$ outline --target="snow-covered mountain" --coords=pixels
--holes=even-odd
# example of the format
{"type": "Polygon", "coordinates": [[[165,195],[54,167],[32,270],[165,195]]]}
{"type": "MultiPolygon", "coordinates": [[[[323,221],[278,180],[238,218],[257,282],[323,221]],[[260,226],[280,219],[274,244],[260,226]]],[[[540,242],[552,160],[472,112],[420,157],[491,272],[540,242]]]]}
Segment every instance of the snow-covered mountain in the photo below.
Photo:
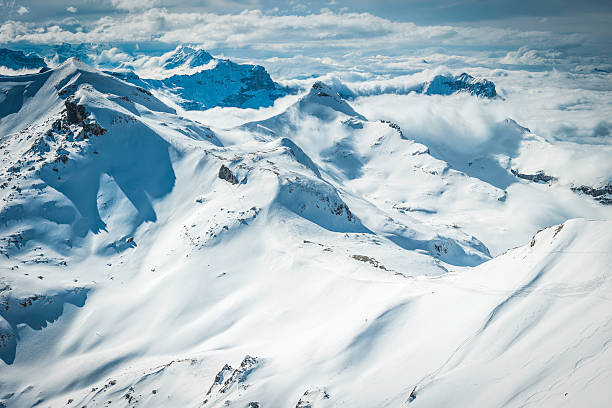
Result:
{"type": "MultiPolygon", "coordinates": [[[[87,64],[103,69],[107,73],[148,90],[161,93],[185,110],[203,110],[218,106],[223,107],[258,108],[271,106],[275,100],[295,91],[275,83],[264,67],[259,65],[239,64],[227,59],[217,59],[204,50],[181,45],[174,50],[156,58],[154,75],[142,77],[133,71],[137,61],[136,57],[126,61],[112,57],[101,57],[100,54],[120,51],[107,44],[65,44],[42,47],[39,51],[53,66],[75,57],[87,64]]],[[[0,53],[0,66],[5,66],[14,71],[47,68],[45,60],[34,53],[25,54],[21,51],[2,49],[0,53]]]]}
{"type": "Polygon", "coordinates": [[[331,85],[342,97],[352,99],[362,96],[368,96],[384,94],[408,94],[413,93],[429,95],[440,95],[445,96],[463,93],[467,93],[479,97],[487,99],[494,99],[499,97],[494,83],[486,78],[480,78],[474,77],[464,72],[458,75],[448,74],[439,74],[435,75],[429,80],[416,82],[412,81],[408,81],[408,83],[398,83],[392,79],[375,81],[368,86],[364,86],[360,83],[346,84],[336,78],[332,78],[333,82],[331,85]]]}
{"type": "Polygon", "coordinates": [[[226,59],[217,59],[206,51],[185,46],[181,46],[172,52],[164,55],[159,62],[161,69],[161,78],[150,79],[142,78],[130,70],[120,69],[106,72],[112,75],[152,91],[162,92],[182,108],[188,110],[203,110],[218,106],[223,107],[255,108],[268,107],[272,105],[276,99],[287,95],[288,90],[274,82],[264,67],[258,65],[238,64],[226,59]]]}
{"type": "MultiPolygon", "coordinates": [[[[612,259],[611,207],[572,190],[573,183],[596,184],[590,172],[574,176],[546,161],[540,171],[555,175],[555,181],[519,177],[533,172],[535,154],[550,143],[510,119],[495,124],[493,138],[471,147],[418,142],[396,123],[368,115],[320,81],[287,108],[233,128],[213,128],[180,115],[161,98],[160,88],[132,73],[103,73],[74,58],[50,70],[35,74],[0,77],[0,198],[0,402],[6,406],[370,407],[375,406],[604,406],[610,399],[610,266],[612,259]]],[[[248,106],[251,77],[256,89],[267,90],[269,75],[184,50],[177,53],[168,69],[207,67],[158,85],[182,87],[196,98],[236,102],[230,106],[248,106]]]]}
{"type": "Polygon", "coordinates": [[[165,69],[188,68],[194,68],[201,67],[211,62],[214,58],[211,54],[201,49],[197,49],[187,46],[182,46],[177,48],[174,52],[165,59],[162,65],[165,69]]]}
{"type": "Polygon", "coordinates": [[[228,60],[214,60],[211,66],[192,74],[176,74],[160,80],[151,80],[147,82],[155,89],[166,90],[179,97],[178,104],[188,110],[202,110],[217,106],[226,107],[255,108],[271,106],[275,100],[288,94],[286,90],[274,82],[266,71],[264,67],[245,64],[237,64],[228,60]]]}
{"type": "Polygon", "coordinates": [[[44,60],[40,57],[32,53],[27,54],[21,51],[4,48],[0,48],[0,68],[7,68],[14,71],[27,70],[40,70],[46,68],[47,66],[44,60]]]}
{"type": "Polygon", "coordinates": [[[484,78],[475,78],[466,73],[462,73],[456,76],[438,75],[433,78],[430,82],[424,84],[421,92],[427,95],[450,95],[459,92],[467,92],[473,95],[486,98],[493,98],[498,97],[494,83],[484,78]]]}

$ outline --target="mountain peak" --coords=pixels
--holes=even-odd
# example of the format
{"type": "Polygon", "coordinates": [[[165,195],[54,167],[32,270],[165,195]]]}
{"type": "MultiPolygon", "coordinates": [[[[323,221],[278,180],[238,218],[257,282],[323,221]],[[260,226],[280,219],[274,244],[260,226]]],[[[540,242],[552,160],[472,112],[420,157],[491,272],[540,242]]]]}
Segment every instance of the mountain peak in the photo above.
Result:
{"type": "Polygon", "coordinates": [[[330,86],[320,81],[316,81],[311,87],[307,95],[306,95],[300,99],[299,104],[301,109],[317,116],[320,116],[322,112],[317,107],[322,105],[323,106],[345,114],[349,116],[356,117],[365,121],[365,117],[354,110],[352,106],[345,100],[330,86]]]}
{"type": "Polygon", "coordinates": [[[429,95],[450,95],[459,92],[468,92],[473,95],[486,98],[494,98],[498,96],[494,83],[484,78],[476,78],[464,72],[457,76],[447,75],[437,75],[429,82],[425,84],[422,93],[429,95]]]}
{"type": "Polygon", "coordinates": [[[179,46],[163,65],[164,68],[169,69],[177,68],[181,66],[186,67],[193,68],[205,65],[214,59],[213,55],[202,49],[198,49],[187,46],[179,46]]]}

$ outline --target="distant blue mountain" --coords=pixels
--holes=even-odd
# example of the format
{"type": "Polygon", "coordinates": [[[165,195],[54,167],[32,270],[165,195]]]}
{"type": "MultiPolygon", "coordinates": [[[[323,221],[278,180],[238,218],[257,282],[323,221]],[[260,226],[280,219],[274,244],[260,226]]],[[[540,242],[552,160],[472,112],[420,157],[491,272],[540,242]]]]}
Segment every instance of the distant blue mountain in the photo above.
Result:
{"type": "Polygon", "coordinates": [[[466,73],[462,73],[459,75],[437,75],[429,81],[413,85],[391,84],[382,83],[379,85],[368,87],[360,87],[354,89],[347,85],[336,79],[332,83],[332,88],[340,95],[344,98],[349,99],[355,98],[359,96],[369,96],[387,93],[402,94],[418,93],[428,95],[450,95],[463,92],[479,97],[491,99],[499,97],[494,83],[484,78],[476,78],[466,73]]]}
{"type": "Polygon", "coordinates": [[[14,70],[27,69],[42,69],[47,67],[45,61],[37,55],[30,53],[27,54],[22,51],[18,51],[4,48],[0,48],[0,66],[6,67],[14,70]]]}
{"type": "Polygon", "coordinates": [[[494,83],[484,78],[476,78],[466,73],[455,76],[445,75],[437,75],[429,82],[424,84],[421,93],[428,95],[450,95],[459,92],[468,92],[473,95],[486,98],[494,98],[498,96],[494,83]]]}
{"type": "Polygon", "coordinates": [[[180,73],[174,74],[162,79],[144,79],[130,71],[105,71],[109,74],[136,85],[150,89],[166,90],[178,97],[177,103],[186,110],[203,110],[218,106],[225,107],[255,108],[271,106],[277,98],[287,95],[290,91],[274,82],[264,67],[258,65],[244,64],[238,64],[226,59],[217,59],[205,51],[185,46],[179,48],[162,62],[162,66],[168,70],[189,72],[184,74],[180,73]]]}

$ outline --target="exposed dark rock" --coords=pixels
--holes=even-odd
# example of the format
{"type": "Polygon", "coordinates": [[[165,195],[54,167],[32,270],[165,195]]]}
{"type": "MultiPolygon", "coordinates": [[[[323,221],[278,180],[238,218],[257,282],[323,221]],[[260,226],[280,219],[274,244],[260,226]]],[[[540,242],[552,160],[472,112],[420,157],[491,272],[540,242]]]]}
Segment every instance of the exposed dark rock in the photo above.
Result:
{"type": "Polygon", "coordinates": [[[400,127],[400,126],[393,122],[386,120],[380,120],[381,124],[382,123],[388,124],[389,127],[396,130],[403,139],[403,133],[400,127]]]}
{"type": "Polygon", "coordinates": [[[384,270],[388,270],[385,266],[381,264],[375,259],[365,255],[351,255],[351,258],[355,259],[355,260],[368,263],[377,268],[384,270]]]}
{"type": "Polygon", "coordinates": [[[329,400],[330,396],[326,389],[322,388],[316,388],[318,389],[307,390],[298,401],[295,408],[312,408],[314,404],[318,401],[325,400],[329,400]]]}
{"type": "Polygon", "coordinates": [[[232,184],[238,184],[238,181],[234,174],[233,174],[229,168],[224,165],[222,165],[219,171],[218,177],[232,184]]]}
{"type": "Polygon", "coordinates": [[[572,187],[571,190],[576,193],[582,194],[586,194],[591,196],[597,201],[602,204],[607,205],[612,205],[612,182],[606,185],[598,188],[587,186],[572,187]]]}
{"type": "Polygon", "coordinates": [[[344,210],[346,213],[348,221],[352,221],[353,220],[353,216],[348,206],[344,203],[334,203],[332,209],[334,214],[339,216],[343,214],[344,210]]]}
{"type": "MultiPolygon", "coordinates": [[[[248,387],[248,384],[243,384],[251,372],[256,369],[259,363],[258,359],[250,356],[246,355],[239,368],[232,370],[231,366],[227,364],[222,368],[216,376],[214,381],[207,393],[206,398],[203,402],[203,406],[212,401],[226,398],[220,394],[225,394],[235,385],[239,385],[245,389],[248,387]]],[[[259,402],[251,402],[258,405],[248,405],[248,407],[259,407],[259,402]]]]}
{"type": "MultiPolygon", "coordinates": [[[[77,125],[82,127],[84,131],[84,138],[87,138],[91,135],[99,136],[106,133],[106,129],[102,128],[99,124],[92,120],[88,120],[88,114],[84,106],[80,105],[69,99],[65,99],[66,115],[65,119],[67,125],[77,125]]],[[[55,121],[53,126],[56,126],[55,121]]]]}
{"type": "Polygon", "coordinates": [[[523,179],[528,180],[534,182],[543,183],[547,183],[556,181],[555,177],[547,175],[543,171],[539,171],[534,174],[527,174],[521,173],[517,170],[511,169],[511,173],[517,177],[523,179]]]}
{"type": "Polygon", "coordinates": [[[411,402],[415,400],[417,395],[416,394],[416,389],[417,387],[415,386],[409,396],[408,401],[409,402],[411,402]]]}
{"type": "Polygon", "coordinates": [[[70,100],[65,100],[66,114],[67,125],[68,124],[82,125],[87,116],[87,113],[85,107],[74,102],[70,100]]]}

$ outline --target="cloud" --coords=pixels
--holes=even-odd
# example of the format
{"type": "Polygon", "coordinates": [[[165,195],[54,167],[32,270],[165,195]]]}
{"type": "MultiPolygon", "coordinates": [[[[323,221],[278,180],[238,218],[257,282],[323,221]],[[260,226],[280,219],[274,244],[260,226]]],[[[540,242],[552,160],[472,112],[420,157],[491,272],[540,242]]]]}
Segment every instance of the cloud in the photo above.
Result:
{"type": "Polygon", "coordinates": [[[78,11],[78,9],[77,8],[73,6],[70,6],[66,8],[66,12],[67,11],[71,13],[77,13],[78,11]]]}
{"type": "Polygon", "coordinates": [[[17,12],[19,15],[23,15],[29,13],[29,9],[28,8],[24,6],[20,6],[17,10],[17,12]]]}
{"type": "Polygon", "coordinates": [[[116,8],[122,10],[134,11],[135,10],[151,9],[159,5],[159,0],[111,0],[111,4],[116,8]]]}
{"type": "Polygon", "coordinates": [[[526,43],[539,48],[564,46],[580,43],[584,38],[578,34],[557,34],[540,31],[518,31],[505,28],[446,26],[438,25],[422,26],[409,22],[396,22],[367,13],[335,12],[327,10],[305,15],[268,15],[257,9],[235,14],[193,13],[174,12],[166,9],[154,8],[155,2],[140,0],[112,0],[115,7],[129,11],[140,10],[140,12],[107,16],[91,22],[83,23],[83,32],[76,33],[53,23],[38,23],[18,24],[9,20],[0,26],[0,42],[7,43],[21,41],[37,43],[124,42],[158,41],[172,44],[188,42],[200,44],[207,48],[249,48],[253,50],[295,54],[301,50],[320,51],[321,56],[337,50],[344,53],[355,50],[371,53],[384,49],[400,54],[407,49],[422,48],[428,46],[462,47],[469,43],[471,47],[487,47],[491,44],[509,47],[518,47],[526,43]]]}
{"type": "Polygon", "coordinates": [[[522,65],[544,65],[553,63],[561,57],[561,52],[552,50],[536,50],[530,49],[526,46],[522,46],[516,51],[508,52],[499,62],[503,64],[522,65]]]}

